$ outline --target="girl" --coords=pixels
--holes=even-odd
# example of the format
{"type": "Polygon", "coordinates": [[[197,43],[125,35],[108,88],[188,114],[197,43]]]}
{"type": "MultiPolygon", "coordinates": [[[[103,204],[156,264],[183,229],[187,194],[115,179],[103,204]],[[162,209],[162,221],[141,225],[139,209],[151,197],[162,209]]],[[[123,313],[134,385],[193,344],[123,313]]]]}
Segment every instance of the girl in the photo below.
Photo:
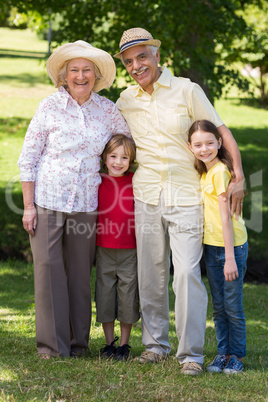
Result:
{"type": "Polygon", "coordinates": [[[241,373],[243,369],[242,359],[246,354],[246,332],[245,317],[242,304],[243,296],[243,280],[246,270],[246,263],[248,251],[247,236],[244,222],[240,216],[238,220],[230,216],[229,207],[224,198],[230,179],[234,176],[231,156],[223,146],[222,139],[215,125],[207,120],[200,120],[193,123],[189,130],[188,145],[195,157],[195,167],[201,178],[201,185],[204,202],[204,217],[205,221],[204,230],[205,257],[208,277],[213,303],[213,312],[217,342],[217,355],[207,368],[209,372],[241,373]]]}
{"type": "Polygon", "coordinates": [[[96,276],[96,297],[97,321],[102,323],[107,345],[100,350],[101,357],[114,357],[119,360],[128,359],[130,346],[128,345],[132,324],[139,320],[139,310],[137,276],[136,242],[134,224],[134,202],[132,184],[133,173],[128,172],[135,160],[135,146],[133,140],[123,135],[114,135],[107,144],[102,155],[102,164],[107,173],[102,175],[102,182],[99,188],[99,203],[97,233],[96,276]],[[121,342],[116,350],[115,342],[120,338],[114,338],[114,325],[116,317],[120,321],[121,333],[121,342]]]}

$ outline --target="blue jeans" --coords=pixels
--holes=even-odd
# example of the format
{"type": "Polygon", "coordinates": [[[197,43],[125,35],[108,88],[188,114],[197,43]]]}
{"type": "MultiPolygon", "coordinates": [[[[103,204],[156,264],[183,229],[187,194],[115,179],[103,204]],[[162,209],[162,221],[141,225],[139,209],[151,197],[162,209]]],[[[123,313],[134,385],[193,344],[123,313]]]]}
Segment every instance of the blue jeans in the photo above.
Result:
{"type": "Polygon", "coordinates": [[[242,304],[243,298],[243,280],[247,267],[248,245],[247,241],[244,245],[235,247],[235,258],[239,275],[237,279],[230,282],[226,281],[224,275],[225,253],[225,248],[215,246],[205,245],[205,256],[207,272],[213,303],[213,319],[215,324],[215,328],[217,341],[217,353],[220,355],[235,355],[240,358],[246,355],[246,328],[245,317],[242,304]]]}

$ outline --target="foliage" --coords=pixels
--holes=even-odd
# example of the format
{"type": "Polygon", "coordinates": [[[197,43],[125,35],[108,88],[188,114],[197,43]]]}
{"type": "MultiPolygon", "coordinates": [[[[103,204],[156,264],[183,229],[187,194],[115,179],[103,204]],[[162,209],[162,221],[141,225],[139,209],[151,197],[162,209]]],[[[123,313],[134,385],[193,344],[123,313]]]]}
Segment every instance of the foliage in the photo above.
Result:
{"type": "Polygon", "coordinates": [[[257,87],[260,93],[260,99],[262,104],[268,104],[268,4],[266,0],[261,0],[260,6],[256,6],[255,4],[248,4],[244,11],[240,11],[239,14],[242,15],[248,27],[248,35],[235,40],[232,48],[225,58],[227,62],[232,62],[237,61],[241,62],[245,65],[252,83],[254,87],[257,87]],[[259,72],[259,78],[255,78],[251,70],[257,68],[259,72]]]}
{"type": "Polygon", "coordinates": [[[10,8],[9,5],[3,2],[1,3],[0,1],[0,26],[3,27],[8,25],[7,20],[10,12],[10,8]]]}
{"type": "MultiPolygon", "coordinates": [[[[138,356],[144,350],[141,340],[141,327],[140,322],[134,325],[130,339],[131,351],[131,359],[125,363],[100,360],[99,349],[103,346],[104,338],[101,326],[96,320],[96,310],[94,300],[95,269],[93,269],[91,281],[93,314],[89,347],[89,355],[85,358],[76,359],[70,358],[57,358],[45,361],[39,360],[36,352],[35,335],[35,327],[33,269],[32,265],[13,260],[0,264],[0,347],[1,351],[0,362],[0,400],[4,402],[13,401],[124,401],[175,401],[263,401],[267,401],[267,379],[268,355],[266,346],[267,330],[267,315],[265,309],[267,305],[267,285],[244,284],[244,305],[247,329],[247,356],[244,360],[245,370],[243,374],[236,376],[227,376],[223,374],[212,375],[206,372],[196,378],[180,375],[179,364],[175,356],[178,343],[175,329],[174,306],[174,295],[170,284],[169,288],[170,302],[170,342],[172,349],[170,357],[162,363],[151,365],[142,365],[132,359],[138,356]]],[[[206,367],[216,354],[216,341],[212,315],[211,295],[208,291],[209,298],[205,344],[205,365],[206,367]]],[[[120,330],[118,321],[115,330],[117,336],[120,330]]],[[[208,290],[208,284],[205,278],[205,284],[208,290]]]]}
{"type": "MultiPolygon", "coordinates": [[[[248,81],[242,79],[236,70],[223,63],[223,53],[229,51],[234,39],[247,36],[247,27],[242,15],[238,13],[247,4],[251,4],[255,0],[199,0],[192,2],[185,0],[142,0],[144,2],[123,0],[65,0],[8,0],[9,4],[15,3],[21,11],[37,10],[47,19],[49,14],[52,19],[60,13],[61,19],[59,28],[54,34],[53,40],[60,44],[67,41],[82,39],[102,48],[113,54],[118,50],[118,44],[123,31],[134,26],[140,26],[146,28],[156,37],[162,40],[161,54],[163,62],[172,67],[176,75],[188,77],[202,86],[212,101],[220,96],[226,83],[236,84],[243,89],[247,89],[248,81]],[[220,46],[224,51],[217,52],[216,48],[220,46]]],[[[117,66],[122,69],[121,63],[117,66]]]]}
{"type": "Polygon", "coordinates": [[[29,18],[27,14],[25,13],[19,13],[16,7],[13,7],[10,11],[9,17],[8,17],[7,21],[9,26],[12,27],[23,29],[27,28],[29,20],[29,18]]]}
{"type": "MultiPolygon", "coordinates": [[[[11,28],[20,29],[24,29],[29,28],[34,30],[38,33],[44,30],[48,27],[49,16],[45,16],[41,15],[38,11],[31,10],[26,12],[19,12],[18,7],[11,7],[3,16],[2,24],[11,28]]],[[[1,22],[1,13],[0,15],[0,24],[1,22]]]]}
{"type": "Polygon", "coordinates": [[[27,27],[36,31],[37,33],[43,30],[48,27],[48,21],[49,17],[45,18],[39,12],[35,11],[30,11],[26,14],[24,13],[21,15],[27,15],[28,20],[27,23],[27,27]]]}

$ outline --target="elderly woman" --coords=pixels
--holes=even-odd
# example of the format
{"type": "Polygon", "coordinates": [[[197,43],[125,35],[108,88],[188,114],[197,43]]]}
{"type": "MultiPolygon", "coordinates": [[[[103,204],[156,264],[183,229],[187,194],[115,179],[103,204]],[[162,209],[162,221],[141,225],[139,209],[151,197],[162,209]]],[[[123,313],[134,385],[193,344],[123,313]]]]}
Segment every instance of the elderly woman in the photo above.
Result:
{"type": "Polygon", "coordinates": [[[129,134],[129,128],[114,103],[95,93],[113,83],[116,71],[114,61],[108,53],[83,41],[63,45],[54,51],[47,61],[47,71],[58,91],[42,101],[28,128],[18,163],[21,175],[24,205],[23,226],[30,236],[34,265],[36,317],[36,336],[38,353],[44,358],[63,356],[81,356],[87,351],[91,318],[91,303],[90,276],[95,250],[96,218],[98,187],[100,183],[100,155],[111,136],[118,133],[129,134]]]}

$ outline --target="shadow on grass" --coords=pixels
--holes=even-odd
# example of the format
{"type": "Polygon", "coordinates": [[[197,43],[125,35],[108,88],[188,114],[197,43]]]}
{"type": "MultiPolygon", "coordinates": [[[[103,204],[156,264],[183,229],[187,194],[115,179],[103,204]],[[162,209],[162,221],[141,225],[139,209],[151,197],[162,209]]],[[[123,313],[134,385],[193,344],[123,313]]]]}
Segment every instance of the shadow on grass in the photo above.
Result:
{"type": "Polygon", "coordinates": [[[268,163],[268,145],[267,128],[260,129],[250,128],[231,128],[230,128],[239,146],[241,154],[246,183],[247,194],[244,199],[243,217],[246,223],[248,233],[249,249],[248,268],[245,280],[250,281],[255,280],[259,282],[268,283],[268,272],[267,268],[268,258],[267,240],[268,236],[268,209],[263,207],[268,203],[267,171],[268,163]]]}
{"type": "Polygon", "coordinates": [[[242,104],[243,105],[254,108],[257,109],[255,108],[266,110],[268,110],[268,104],[263,104],[259,101],[261,100],[256,98],[257,97],[247,98],[229,98],[228,96],[228,101],[233,104],[236,105],[242,104]]]}
{"type": "Polygon", "coordinates": [[[0,118],[0,139],[4,138],[5,139],[9,138],[9,136],[15,137],[24,138],[26,132],[31,119],[27,119],[18,117],[11,117],[9,118],[0,118]]]}
{"type": "MultiPolygon", "coordinates": [[[[11,309],[10,314],[14,311],[20,311],[20,313],[26,313],[34,304],[34,284],[33,265],[17,260],[10,260],[5,262],[0,262],[0,291],[1,309],[7,309],[11,309]]],[[[3,310],[1,310],[1,321],[3,321],[4,314],[3,310]]]]}
{"type": "Polygon", "coordinates": [[[50,80],[44,69],[44,73],[41,73],[34,75],[30,73],[21,73],[16,76],[12,75],[1,75],[0,78],[0,82],[6,83],[11,81],[16,83],[19,84],[24,84],[24,86],[30,87],[34,87],[35,85],[42,84],[46,84],[50,83],[50,80]]]}
{"type": "Polygon", "coordinates": [[[47,55],[45,52],[31,51],[30,50],[28,51],[8,49],[1,49],[0,47],[0,57],[17,58],[39,59],[45,59],[47,55]]]}
{"type": "Polygon", "coordinates": [[[1,186],[0,189],[0,203],[1,207],[0,222],[1,229],[0,236],[0,260],[5,260],[9,258],[14,258],[21,259],[25,261],[32,261],[29,239],[28,233],[24,229],[22,225],[22,215],[23,207],[22,192],[12,192],[12,201],[13,205],[9,207],[6,201],[6,188],[1,186]],[[17,211],[13,212],[16,207],[17,211]]]}
{"type": "MultiPolygon", "coordinates": [[[[33,269],[31,265],[32,274],[27,275],[21,274],[19,267],[17,273],[0,273],[2,283],[0,287],[1,297],[1,308],[7,308],[16,311],[15,316],[19,310],[19,314],[26,313],[34,304],[34,296],[33,273],[33,269]],[[4,284],[10,283],[8,287],[4,284]],[[20,300],[20,303],[17,301],[20,300]]],[[[3,311],[1,314],[1,321],[3,325],[5,321],[10,322],[11,313],[9,311],[6,315],[3,311]]]]}

